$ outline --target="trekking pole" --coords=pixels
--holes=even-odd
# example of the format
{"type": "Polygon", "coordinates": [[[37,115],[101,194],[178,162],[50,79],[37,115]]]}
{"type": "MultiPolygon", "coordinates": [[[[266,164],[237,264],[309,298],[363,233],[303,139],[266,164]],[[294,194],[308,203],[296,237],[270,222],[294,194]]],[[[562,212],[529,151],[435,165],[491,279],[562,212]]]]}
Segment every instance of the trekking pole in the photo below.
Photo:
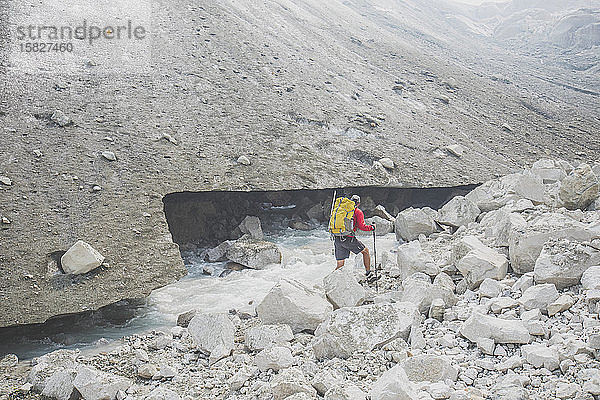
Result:
{"type": "Polygon", "coordinates": [[[377,261],[376,242],[376,237],[375,228],[374,226],[373,233],[373,243],[374,257],[375,277],[376,289],[376,293],[378,293],[378,274],[377,261]]]}

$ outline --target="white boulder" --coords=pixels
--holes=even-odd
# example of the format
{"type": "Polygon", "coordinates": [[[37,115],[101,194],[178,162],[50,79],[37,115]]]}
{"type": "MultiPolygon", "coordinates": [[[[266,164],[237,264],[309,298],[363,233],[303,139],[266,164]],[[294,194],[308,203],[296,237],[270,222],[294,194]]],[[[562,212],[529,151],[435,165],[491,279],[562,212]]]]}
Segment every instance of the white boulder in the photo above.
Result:
{"type": "Polygon", "coordinates": [[[282,400],[299,393],[304,393],[311,397],[311,398],[316,396],[316,391],[307,381],[307,379],[302,370],[296,367],[292,367],[282,370],[273,378],[270,384],[271,390],[274,400],[282,400]]]}
{"type": "Polygon", "coordinates": [[[486,278],[490,278],[500,280],[506,276],[508,268],[508,261],[505,256],[486,246],[474,236],[464,236],[458,245],[458,249],[454,253],[460,256],[465,250],[471,249],[455,263],[457,268],[465,278],[468,284],[471,289],[477,288],[486,278]]]}
{"type": "Polygon", "coordinates": [[[61,258],[61,265],[64,272],[68,274],[81,274],[86,273],[98,267],[103,263],[105,258],[89,244],[79,239],[61,258]]]}
{"type": "Polygon", "coordinates": [[[534,162],[530,170],[531,173],[542,178],[544,184],[549,184],[562,181],[573,168],[567,162],[560,160],[542,159],[534,162]]]}
{"type": "Polygon", "coordinates": [[[315,330],[320,323],[324,321],[334,308],[321,294],[298,281],[289,279],[282,279],[272,288],[262,301],[256,308],[258,315],[263,324],[285,324],[289,325],[295,334],[303,330],[315,330]]]}
{"type": "Polygon", "coordinates": [[[400,212],[397,216],[395,222],[395,232],[397,240],[410,241],[417,239],[420,234],[423,234],[427,236],[437,231],[437,227],[435,221],[438,216],[438,212],[427,207],[416,209],[411,207],[400,212]]]}
{"type": "MultiPolygon", "coordinates": [[[[376,236],[384,236],[390,233],[394,232],[394,222],[377,216],[373,216],[373,217],[365,219],[365,223],[368,225],[375,224],[376,228],[376,236]]],[[[362,236],[371,236],[373,231],[364,231],[358,230],[357,233],[362,236]]]]}
{"type": "Polygon", "coordinates": [[[598,198],[600,185],[598,178],[589,165],[584,163],[575,168],[567,177],[562,180],[559,193],[560,198],[563,202],[566,208],[572,210],[579,209],[583,210],[598,198]]]}
{"type": "Polygon", "coordinates": [[[327,391],[332,388],[340,382],[345,380],[345,376],[340,371],[331,369],[324,369],[317,372],[314,376],[311,382],[312,386],[317,390],[317,392],[320,396],[324,396],[327,391]]]}
{"type": "Polygon", "coordinates": [[[125,391],[134,383],[126,378],[83,366],[77,369],[77,374],[73,382],[73,385],[85,400],[97,400],[114,399],[118,391],[125,391]]]}
{"type": "Polygon", "coordinates": [[[575,303],[575,299],[571,296],[567,294],[562,294],[554,301],[548,304],[547,308],[548,316],[552,316],[560,312],[563,312],[569,309],[575,303]]]}
{"type": "Polygon", "coordinates": [[[290,367],[295,364],[296,360],[288,347],[278,346],[272,346],[261,351],[255,356],[254,361],[259,370],[264,372],[270,369],[277,371],[290,367]]]}
{"type": "Polygon", "coordinates": [[[600,265],[596,265],[588,268],[583,273],[580,281],[583,288],[587,290],[594,289],[600,289],[600,265]]]}
{"type": "Polygon", "coordinates": [[[571,241],[567,239],[550,239],[544,245],[534,267],[534,276],[536,283],[552,283],[559,289],[561,289],[578,284],[583,274],[589,267],[600,264],[600,251],[590,246],[587,246],[577,241],[571,241]]]}
{"type": "Polygon", "coordinates": [[[419,273],[416,273],[407,278],[402,282],[403,290],[400,301],[412,303],[416,306],[420,313],[427,313],[434,299],[442,299],[446,307],[451,307],[456,303],[457,299],[452,289],[447,286],[443,286],[439,284],[432,284],[427,276],[425,274],[425,279],[420,279],[419,273]]]}
{"type": "Polygon", "coordinates": [[[282,255],[280,250],[276,244],[270,242],[254,239],[243,238],[238,240],[227,249],[226,258],[232,261],[253,269],[263,269],[270,264],[280,264],[282,259],[282,255]]]}
{"type": "Polygon", "coordinates": [[[449,224],[453,226],[465,226],[472,222],[474,222],[481,212],[478,206],[470,200],[462,196],[455,196],[440,209],[439,212],[438,221],[442,223],[449,224]]]}
{"type": "Polygon", "coordinates": [[[366,300],[366,291],[363,286],[359,284],[351,268],[347,267],[343,267],[333,271],[323,279],[326,296],[335,309],[343,307],[352,307],[361,305],[366,300]]]}
{"type": "Polygon", "coordinates": [[[45,385],[41,393],[42,396],[58,400],[70,400],[74,390],[73,382],[76,375],[76,371],[71,369],[63,369],[55,372],[46,380],[45,385]]]}
{"type": "Polygon", "coordinates": [[[560,360],[558,352],[554,349],[545,345],[535,343],[537,344],[532,344],[521,346],[521,353],[528,363],[532,364],[534,367],[539,368],[543,367],[551,371],[556,370],[559,366],[560,360]]]}
{"type": "Polygon", "coordinates": [[[419,399],[415,385],[409,380],[404,369],[401,365],[397,365],[382,374],[375,382],[372,386],[368,396],[373,400],[417,400],[419,399]]]}
{"type": "Polygon", "coordinates": [[[544,202],[544,187],[542,179],[538,176],[526,173],[517,173],[486,182],[468,193],[465,197],[477,205],[482,212],[492,211],[500,208],[512,201],[516,201],[520,199],[527,199],[532,201],[533,203],[540,204],[544,202]]]}
{"type": "Polygon", "coordinates": [[[417,272],[422,272],[435,277],[440,271],[433,258],[432,255],[422,250],[421,243],[417,240],[413,241],[400,245],[397,250],[397,265],[401,272],[399,278],[403,279],[417,272]]]}
{"type": "Polygon", "coordinates": [[[480,296],[492,298],[497,297],[501,294],[504,285],[498,281],[490,278],[485,278],[482,282],[479,287],[480,296]]]}
{"type": "Polygon", "coordinates": [[[324,323],[319,326],[315,333],[312,345],[315,356],[319,359],[328,358],[347,358],[359,350],[370,351],[399,337],[407,339],[411,329],[419,320],[419,313],[413,304],[400,302],[392,304],[388,303],[382,303],[350,308],[342,308],[334,311],[324,323]]]}
{"type": "Polygon", "coordinates": [[[248,328],[245,332],[245,345],[251,351],[264,349],[273,345],[283,344],[290,341],[294,338],[293,332],[289,326],[284,324],[280,324],[276,325],[261,325],[248,328]]]}
{"type": "Polygon", "coordinates": [[[535,285],[525,290],[519,300],[526,310],[539,309],[544,312],[547,312],[547,306],[559,298],[559,294],[554,284],[538,284],[540,285],[535,285]]]}
{"type": "Polygon", "coordinates": [[[235,327],[227,314],[223,313],[203,313],[199,314],[197,313],[191,320],[188,326],[188,331],[197,347],[201,350],[210,354],[209,361],[211,364],[225,357],[229,356],[234,346],[235,327]]]}
{"type": "Polygon", "coordinates": [[[492,339],[497,343],[505,343],[528,344],[531,338],[529,332],[521,320],[511,320],[499,318],[482,314],[478,312],[473,312],[469,318],[464,322],[460,328],[460,334],[472,342],[477,343],[480,338],[487,338],[492,339]]]}
{"type": "Polygon", "coordinates": [[[366,400],[366,393],[361,390],[358,386],[351,382],[346,382],[340,383],[335,385],[324,394],[324,400],[366,400]]]}

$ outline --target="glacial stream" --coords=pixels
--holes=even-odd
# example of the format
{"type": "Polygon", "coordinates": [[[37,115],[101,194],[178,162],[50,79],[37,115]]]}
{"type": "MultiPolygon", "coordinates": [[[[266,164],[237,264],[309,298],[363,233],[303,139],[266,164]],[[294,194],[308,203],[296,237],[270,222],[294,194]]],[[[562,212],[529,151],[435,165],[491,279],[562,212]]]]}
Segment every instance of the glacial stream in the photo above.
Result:
{"type": "MultiPolygon", "coordinates": [[[[256,306],[278,280],[285,277],[301,280],[320,285],[323,278],[334,269],[333,244],[324,228],[305,231],[287,229],[266,235],[265,240],[272,241],[280,247],[283,256],[282,263],[262,270],[243,269],[220,276],[226,268],[226,263],[207,263],[200,256],[202,249],[190,250],[181,253],[189,273],[179,281],[154,291],[143,304],[131,304],[115,308],[111,319],[86,317],[71,319],[51,328],[37,328],[39,332],[15,332],[10,336],[0,338],[0,354],[15,353],[22,359],[31,358],[61,348],[78,348],[85,352],[102,350],[118,345],[121,337],[142,333],[155,329],[167,330],[174,326],[179,314],[195,309],[205,312],[226,312],[233,310],[254,314],[256,306]]],[[[394,234],[377,237],[378,260],[397,245],[394,234]]],[[[360,238],[372,251],[373,243],[372,236],[367,235],[360,238]]],[[[357,269],[355,258],[352,254],[347,263],[357,269]]]]}

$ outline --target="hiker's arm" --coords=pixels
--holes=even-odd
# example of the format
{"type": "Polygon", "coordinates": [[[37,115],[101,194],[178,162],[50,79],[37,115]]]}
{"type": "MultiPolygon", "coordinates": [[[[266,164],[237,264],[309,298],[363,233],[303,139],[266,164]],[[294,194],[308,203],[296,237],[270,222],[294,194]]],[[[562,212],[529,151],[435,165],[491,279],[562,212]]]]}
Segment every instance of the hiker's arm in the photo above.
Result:
{"type": "Polygon", "coordinates": [[[371,231],[375,229],[372,225],[366,225],[364,219],[364,215],[361,210],[356,210],[355,213],[355,217],[356,227],[361,230],[364,231],[371,231]]]}

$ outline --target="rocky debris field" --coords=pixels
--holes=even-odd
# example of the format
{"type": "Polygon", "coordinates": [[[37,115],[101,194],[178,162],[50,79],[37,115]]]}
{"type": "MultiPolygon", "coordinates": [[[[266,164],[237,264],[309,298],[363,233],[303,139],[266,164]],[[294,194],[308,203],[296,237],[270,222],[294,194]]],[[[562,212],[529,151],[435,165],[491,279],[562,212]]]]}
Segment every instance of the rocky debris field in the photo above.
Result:
{"type": "MultiPolygon", "coordinates": [[[[107,399],[166,399],[299,400],[323,398],[327,400],[442,399],[460,400],[493,399],[597,399],[600,394],[600,228],[598,164],[573,166],[563,161],[541,160],[525,171],[487,182],[466,195],[454,198],[439,210],[408,208],[391,220],[399,243],[395,251],[382,253],[378,286],[365,281],[363,270],[349,265],[328,275],[321,286],[282,278],[256,307],[254,315],[238,312],[206,314],[196,309],[180,317],[173,328],[125,338],[113,349],[85,356],[76,350],[58,350],[24,363],[9,354],[0,361],[1,380],[0,398],[107,399]]],[[[248,235],[260,237],[257,221],[246,220],[248,235]]]]}

